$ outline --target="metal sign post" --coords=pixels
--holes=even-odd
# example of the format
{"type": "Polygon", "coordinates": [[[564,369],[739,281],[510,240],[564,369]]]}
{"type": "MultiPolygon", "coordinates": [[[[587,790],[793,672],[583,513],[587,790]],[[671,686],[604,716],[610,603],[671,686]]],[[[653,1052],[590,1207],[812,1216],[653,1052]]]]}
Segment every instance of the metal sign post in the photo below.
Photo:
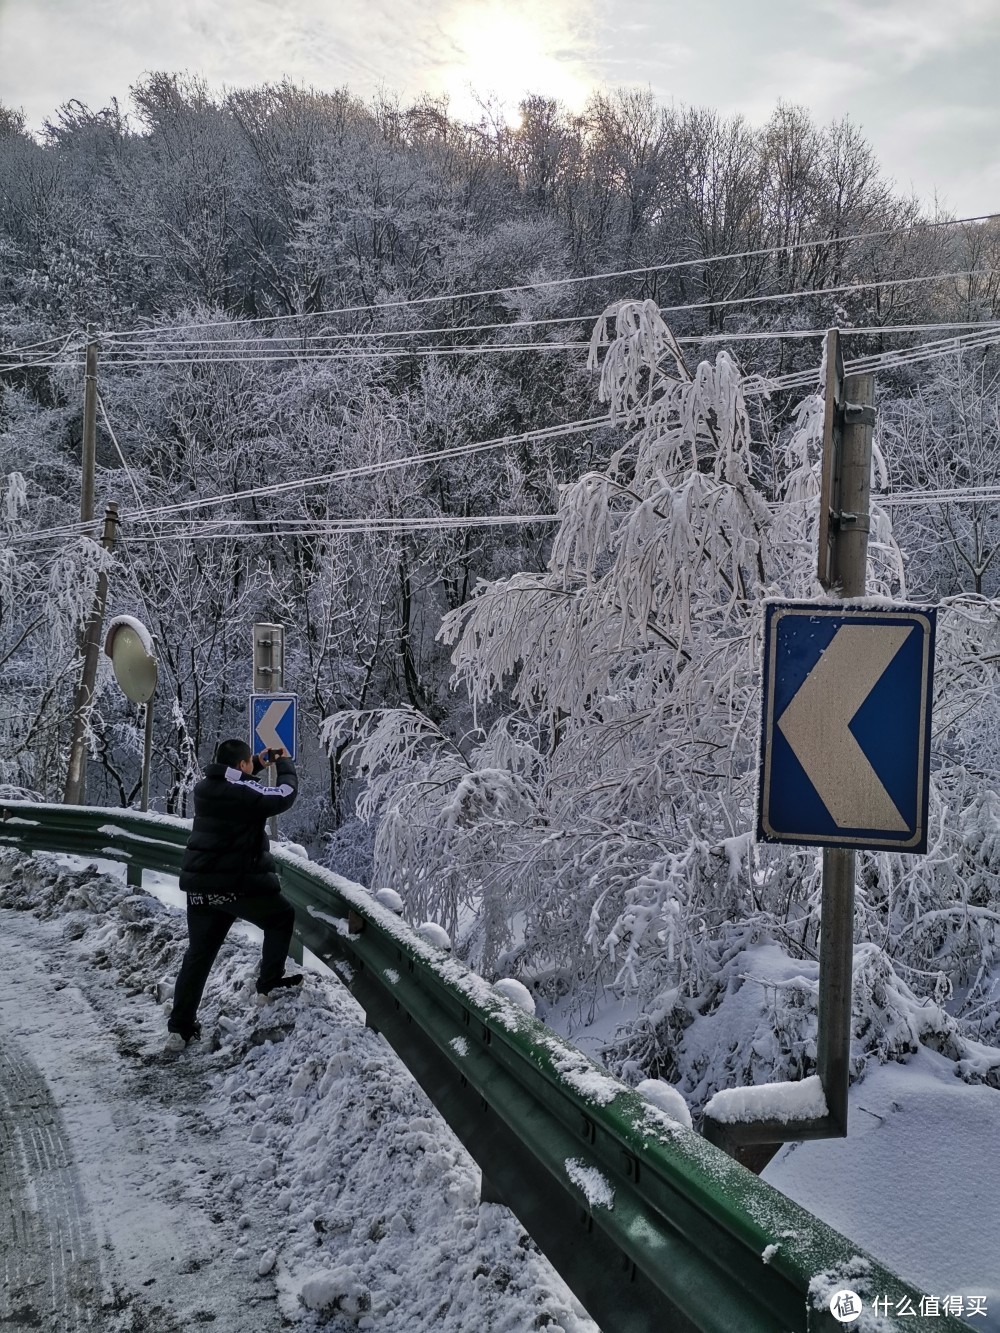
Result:
{"type": "MultiPolygon", "coordinates": [[[[832,1131],[838,1136],[847,1135],[850,1039],[852,1026],[853,951],[856,856],[854,849],[824,848],[821,916],[817,1053],[817,1070],[825,1093],[832,1131]]],[[[843,599],[862,596],[866,588],[872,442],[874,423],[874,375],[844,377],[840,401],[826,401],[825,418],[840,425],[839,455],[834,462],[835,489],[827,517],[833,533],[827,577],[843,599]]],[[[830,331],[827,358],[839,358],[839,336],[830,331]]]]}
{"type": "MultiPolygon", "coordinates": [[[[856,847],[871,833],[878,845],[917,850],[926,834],[926,739],[919,771],[925,779],[906,786],[907,804],[875,754],[859,742],[856,719],[885,678],[899,669],[897,658],[909,665],[915,647],[921,666],[915,696],[928,689],[933,642],[933,617],[925,616],[923,636],[911,613],[910,621],[850,623],[847,611],[834,603],[799,609],[814,616],[799,636],[799,656],[782,679],[783,698],[774,678],[762,729],[761,806],[757,833],[763,838],[824,844],[820,936],[817,1071],[824,1095],[824,1113],[796,1119],[771,1117],[732,1123],[705,1118],[704,1135],[759,1172],[785,1140],[846,1136],[850,1055],[856,847]],[[810,819],[819,811],[826,826],[810,829],[810,819]]],[[[866,581],[874,391],[873,376],[844,377],[837,330],[829,331],[826,349],[826,390],[817,573],[821,584],[840,599],[862,597],[866,581]]],[[[769,607],[768,629],[773,677],[782,635],[778,613],[769,607]]],[[[784,647],[796,640],[788,621],[784,647]]]]}
{"type": "MultiPolygon", "coordinates": [[[[284,627],[278,624],[255,623],[252,630],[253,656],[253,695],[265,695],[282,691],[284,681],[284,627]]],[[[264,748],[279,748],[280,741],[272,742],[257,735],[253,709],[253,700],[251,700],[251,748],[256,752],[258,743],[264,748]]],[[[276,770],[273,764],[267,764],[268,786],[275,785],[276,770]]],[[[277,816],[270,818],[269,829],[272,837],[277,837],[277,816]]],[[[294,740],[292,746],[284,746],[294,759],[294,740]]]]}
{"type": "Polygon", "coordinates": [[[273,624],[259,623],[253,625],[253,679],[252,692],[256,694],[279,692],[283,689],[284,677],[284,626],[273,624]]]}

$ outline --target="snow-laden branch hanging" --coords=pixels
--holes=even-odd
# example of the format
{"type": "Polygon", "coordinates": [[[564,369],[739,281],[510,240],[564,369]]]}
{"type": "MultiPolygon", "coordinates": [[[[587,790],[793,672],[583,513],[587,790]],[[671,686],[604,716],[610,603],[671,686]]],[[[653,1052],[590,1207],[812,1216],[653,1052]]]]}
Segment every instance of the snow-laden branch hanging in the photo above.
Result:
{"type": "Polygon", "coordinates": [[[761,587],[770,514],[754,484],[750,430],[737,367],[725,351],[690,375],[654,303],[624,303],[612,309],[621,332],[608,351],[600,385],[614,416],[637,428],[603,473],[590,473],[564,488],[548,571],[543,575],[517,575],[504,583],[481,586],[472,601],[444,618],[440,637],[453,646],[456,676],[480,702],[510,683],[517,702],[529,708],[577,714],[609,689],[623,669],[632,674],[631,655],[651,649],[677,672],[690,658],[693,607],[718,628],[732,617],[745,625],[761,587]]]}
{"type": "MultiPolygon", "coordinates": [[[[595,334],[593,356],[615,327],[603,364],[599,391],[627,436],[607,463],[563,487],[548,568],[480,584],[468,602],[444,616],[439,636],[452,647],[456,684],[466,689],[479,717],[495,719],[459,745],[414,710],[341,714],[326,725],[331,747],[352,736],[357,767],[367,782],[358,809],[377,823],[376,874],[401,894],[408,914],[446,923],[458,950],[484,969],[515,971],[548,992],[635,997],[636,1010],[605,1053],[612,1065],[675,1076],[698,1102],[727,1078],[802,1077],[815,1062],[815,973],[820,901],[819,859],[814,851],[753,845],[760,669],[760,607],[765,596],[823,598],[816,574],[819,474],[825,404],[807,396],[776,441],[752,438],[738,367],[725,352],[690,370],[653,304],[615,305],[595,334]],[[701,1037],[681,1038],[689,1024],[709,1030],[716,1007],[745,1018],[720,1021],[735,1052],[732,1067],[705,1059],[701,1037]],[[765,495],[758,458],[766,452],[775,476],[775,492],[765,495]],[[748,962],[761,972],[747,992],[748,962]]],[[[998,799],[962,764],[975,757],[985,768],[1000,747],[995,664],[1000,658],[1000,615],[993,604],[969,597],[943,604],[939,620],[940,746],[954,751],[932,783],[932,848],[926,858],[863,857],[858,890],[859,920],[873,943],[859,982],[858,1040],[867,1054],[889,1059],[915,1041],[957,1041],[951,1019],[911,1024],[912,986],[939,989],[939,975],[954,975],[980,1005],[1000,954],[1000,901],[988,862],[994,840],[983,836],[998,799]],[[975,744],[965,732],[969,709],[979,718],[975,744]]],[[[868,586],[876,595],[900,595],[903,569],[887,512],[873,504],[868,586]]],[[[887,461],[876,447],[872,489],[885,489],[887,461]]]]}
{"type": "Polygon", "coordinates": [[[460,948],[483,960],[482,919],[492,941],[505,933],[523,966],[585,969],[622,987],[641,987],[655,958],[658,986],[666,974],[690,979],[706,953],[698,922],[723,920],[747,894],[748,858],[731,859],[722,848],[745,837],[752,813],[757,611],[763,592],[786,571],[784,550],[774,553],[772,514],[755,481],[754,447],[738,368],[726,352],[690,372],[654,304],[647,302],[614,306],[615,333],[602,370],[601,393],[630,433],[607,465],[562,488],[559,523],[547,569],[480,585],[469,602],[445,616],[439,635],[453,647],[455,678],[481,710],[509,701],[514,709],[460,749],[412,710],[336,716],[325,725],[329,748],[353,737],[354,766],[367,782],[358,810],[380,821],[376,847],[378,875],[402,893],[409,911],[446,918],[460,948]]]}

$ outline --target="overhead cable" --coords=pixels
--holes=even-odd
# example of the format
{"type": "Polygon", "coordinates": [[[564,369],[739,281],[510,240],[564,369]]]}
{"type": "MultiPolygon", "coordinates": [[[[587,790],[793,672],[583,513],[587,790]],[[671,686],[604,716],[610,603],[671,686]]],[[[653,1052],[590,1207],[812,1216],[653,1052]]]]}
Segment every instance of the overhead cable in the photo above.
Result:
{"type": "MultiPolygon", "coordinates": [[[[460,458],[518,443],[537,442],[573,435],[608,426],[611,418],[602,416],[490,439],[423,454],[409,455],[308,477],[207,497],[198,497],[164,506],[146,508],[143,512],[148,521],[173,514],[182,514],[213,505],[287,494],[297,490],[326,485],[339,481],[398,470],[411,466],[460,458]]],[[[11,539],[12,545],[33,538],[77,535],[92,528],[93,524],[74,523],[29,534],[14,535],[11,539]]]]}
{"type": "MultiPolygon", "coordinates": [[[[1000,212],[951,219],[911,222],[890,228],[841,236],[821,237],[774,246],[648,265],[636,268],[476,290],[365,304],[313,312],[239,318],[234,323],[255,324],[328,317],[372,311],[450,302],[576,285],[583,283],[698,267],[747,258],[764,257],[812,248],[822,248],[865,240],[883,239],[893,235],[1000,219],[1000,212]]],[[[127,337],[148,333],[153,326],[140,326],[133,329],[116,331],[115,337],[127,337]]],[[[213,322],[198,322],[176,327],[190,329],[211,327],[213,322]]]]}

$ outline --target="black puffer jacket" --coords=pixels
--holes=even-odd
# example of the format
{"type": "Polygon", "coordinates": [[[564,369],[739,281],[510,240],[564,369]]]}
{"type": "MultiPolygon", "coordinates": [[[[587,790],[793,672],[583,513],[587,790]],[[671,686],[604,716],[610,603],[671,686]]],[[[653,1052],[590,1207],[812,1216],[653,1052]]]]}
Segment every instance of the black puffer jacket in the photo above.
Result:
{"type": "Polygon", "coordinates": [[[240,771],[217,762],[206,766],[204,778],[194,787],[194,824],[181,860],[180,889],[186,893],[231,894],[243,897],[280,893],[280,885],[266,832],[266,819],[290,808],[297,794],[297,774],[291,759],[278,759],[276,788],[263,787],[240,771]]]}

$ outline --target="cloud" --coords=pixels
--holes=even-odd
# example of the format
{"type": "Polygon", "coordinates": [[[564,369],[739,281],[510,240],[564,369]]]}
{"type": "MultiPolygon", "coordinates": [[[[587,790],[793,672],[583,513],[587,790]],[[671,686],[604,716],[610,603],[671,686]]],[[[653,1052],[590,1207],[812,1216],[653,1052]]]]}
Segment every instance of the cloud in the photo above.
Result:
{"type": "Polygon", "coordinates": [[[946,5],[939,0],[817,0],[817,9],[828,16],[832,34],[842,49],[853,48],[859,61],[867,65],[878,64],[894,73],[900,61],[907,68],[913,68],[937,56],[978,45],[985,34],[1000,31],[1000,12],[995,0],[950,0],[946,5]]]}
{"type": "Polygon", "coordinates": [[[804,50],[779,48],[763,55],[755,64],[753,85],[749,88],[745,85],[726,91],[719,103],[721,107],[739,111],[755,123],[769,118],[779,101],[808,107],[819,121],[842,116],[846,103],[855,97],[860,89],[874,81],[874,73],[856,61],[804,50]]]}
{"type": "Polygon", "coordinates": [[[0,83],[7,101],[24,105],[34,126],[71,96],[99,106],[115,95],[122,99],[142,72],[155,69],[201,73],[213,89],[289,79],[324,87],[345,86],[363,97],[385,87],[407,97],[426,91],[449,94],[461,102],[468,85],[517,101],[526,91],[544,92],[578,104],[595,81],[594,0],[366,0],[243,0],[237,5],[230,0],[90,0],[0,0],[0,83]]]}
{"type": "MultiPolygon", "coordinates": [[[[558,97],[576,110],[593,87],[649,85],[660,99],[713,108],[762,123],[780,100],[805,105],[820,122],[847,115],[865,128],[890,176],[913,180],[922,193],[960,178],[963,201],[975,190],[977,164],[993,162],[984,108],[996,111],[995,71],[1000,29],[999,0],[803,0],[773,0],[750,6],[743,0],[629,0],[628,11],[592,0],[238,0],[0,0],[0,98],[9,105],[24,106],[34,127],[70,97],[101,107],[114,95],[127,102],[128,87],[149,69],[201,73],[213,89],[289,79],[327,89],[346,86],[361,97],[386,89],[407,100],[425,91],[447,95],[458,114],[478,115],[472,92],[498,95],[511,110],[527,91],[558,97]]],[[[996,182],[984,164],[981,203],[996,182]]]]}
{"type": "Polygon", "coordinates": [[[427,68],[434,90],[447,93],[459,114],[475,114],[476,105],[469,89],[479,94],[495,94],[512,107],[527,93],[538,93],[558,99],[579,110],[594,83],[595,46],[593,0],[549,0],[543,5],[534,0],[453,0],[439,14],[437,25],[447,44],[448,55],[427,68]]]}

